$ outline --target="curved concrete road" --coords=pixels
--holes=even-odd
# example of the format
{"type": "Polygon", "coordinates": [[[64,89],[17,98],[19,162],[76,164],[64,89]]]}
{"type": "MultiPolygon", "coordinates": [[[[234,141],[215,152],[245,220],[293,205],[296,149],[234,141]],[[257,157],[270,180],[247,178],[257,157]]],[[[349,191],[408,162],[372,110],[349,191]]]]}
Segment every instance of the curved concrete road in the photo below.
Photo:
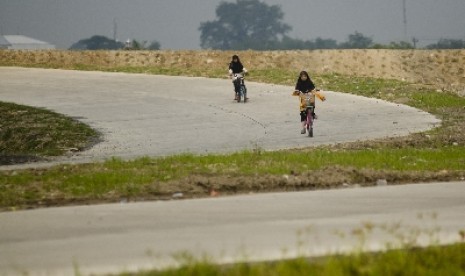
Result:
{"type": "MultiPolygon", "coordinates": [[[[465,228],[464,182],[457,182],[291,193],[278,193],[193,200],[54,208],[0,213],[0,275],[66,275],[131,271],[142,268],[161,267],[176,263],[175,254],[186,252],[199,256],[206,254],[219,262],[265,260],[303,255],[317,255],[352,249],[360,244],[356,229],[374,229],[365,242],[367,249],[380,249],[388,242],[399,242],[394,236],[399,233],[405,234],[420,233],[418,243],[427,243],[436,238],[442,242],[453,242],[459,239],[458,232],[465,228]]],[[[248,83],[251,103],[239,104],[232,102],[231,84],[228,80],[89,72],[12,68],[0,68],[0,100],[44,107],[78,118],[104,133],[104,141],[87,151],[60,161],[83,162],[117,156],[129,158],[145,155],[156,156],[184,152],[225,152],[257,147],[269,150],[281,148],[298,147],[407,134],[428,129],[440,122],[432,116],[409,107],[340,93],[326,92],[327,100],[316,107],[320,118],[317,122],[315,139],[300,135],[296,98],[290,96],[291,87],[248,83]]]]}
{"type": "Polygon", "coordinates": [[[300,118],[298,110],[298,99],[290,95],[294,87],[247,82],[250,100],[248,104],[239,104],[233,101],[232,85],[229,80],[114,73],[0,67],[0,100],[47,108],[79,119],[103,133],[103,141],[86,151],[61,160],[78,162],[116,157],[129,158],[144,156],[161,156],[188,152],[201,154],[208,153],[218,153],[257,148],[268,150],[291,148],[401,135],[427,130],[438,124],[439,120],[429,114],[407,106],[342,93],[326,92],[327,102],[317,102],[318,119],[315,126],[315,138],[309,138],[300,134],[300,118]]]}

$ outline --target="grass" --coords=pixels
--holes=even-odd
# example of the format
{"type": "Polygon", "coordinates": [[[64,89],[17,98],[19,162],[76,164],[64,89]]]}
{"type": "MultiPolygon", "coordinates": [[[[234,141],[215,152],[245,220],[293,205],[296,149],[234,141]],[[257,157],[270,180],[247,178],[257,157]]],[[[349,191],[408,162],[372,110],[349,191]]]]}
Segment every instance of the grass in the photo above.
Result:
{"type": "Polygon", "coordinates": [[[115,72],[134,73],[149,74],[162,75],[181,76],[200,77],[204,77],[217,78],[226,77],[224,70],[212,69],[207,70],[199,68],[192,67],[188,68],[164,67],[158,67],[136,66],[114,67],[105,67],[90,65],[79,64],[72,67],[74,70],[97,71],[115,72]]]}
{"type": "MultiPolygon", "coordinates": [[[[8,172],[2,172],[0,176],[0,206],[7,209],[60,204],[72,204],[77,202],[116,201],[123,199],[166,199],[176,192],[183,192],[192,196],[206,196],[211,188],[226,193],[235,192],[292,190],[337,187],[341,185],[336,179],[330,183],[308,177],[309,172],[335,174],[329,170],[342,167],[351,169],[340,172],[347,183],[374,183],[378,174],[371,175],[374,171],[397,172],[397,174],[385,177],[391,182],[403,174],[409,175],[413,170],[423,177],[428,175],[424,172],[462,172],[465,161],[465,146],[451,146],[440,149],[383,149],[340,151],[330,147],[314,149],[308,152],[293,151],[264,152],[259,150],[242,152],[229,155],[211,155],[201,156],[186,154],[162,158],[141,158],[131,161],[115,159],[102,163],[79,165],[64,165],[44,170],[31,170],[8,172]],[[295,183],[282,180],[284,175],[297,176],[295,183]],[[220,177],[210,182],[209,178],[220,177]],[[307,162],[311,157],[312,163],[307,162]]],[[[457,173],[456,178],[463,174],[457,173]]]]}
{"type": "MultiPolygon", "coordinates": [[[[244,261],[231,264],[218,264],[212,257],[204,255],[197,257],[185,252],[172,255],[177,265],[167,269],[141,271],[129,273],[119,273],[120,276],[131,275],[143,276],[150,275],[247,275],[255,276],[268,275],[405,275],[465,275],[465,230],[459,231],[460,242],[453,244],[439,245],[439,234],[440,228],[433,224],[425,228],[421,228],[409,223],[404,225],[399,222],[378,225],[370,222],[364,222],[361,226],[334,234],[343,239],[347,238],[357,241],[358,245],[346,253],[340,252],[320,257],[305,257],[303,253],[299,253],[297,258],[289,258],[277,261],[251,262],[244,261]],[[373,237],[375,233],[384,233],[391,237],[385,244],[384,249],[374,252],[365,250],[368,238],[373,237]],[[420,240],[427,238],[430,245],[425,247],[420,245],[420,240]]],[[[297,232],[298,238],[298,252],[305,252],[305,247],[312,247],[306,240],[306,235],[313,235],[309,229],[303,229],[297,232]]],[[[422,213],[417,215],[418,220],[435,220],[438,214],[432,213],[422,213]]]]}
{"type": "Polygon", "coordinates": [[[98,133],[85,124],[73,119],[48,110],[9,103],[0,102],[0,156],[27,155],[54,156],[63,154],[71,150],[77,151],[82,150],[92,142],[98,138],[98,133]]]}
{"type": "Polygon", "coordinates": [[[328,275],[332,276],[343,275],[455,275],[465,275],[465,243],[460,243],[447,246],[432,246],[425,248],[411,248],[400,250],[390,250],[379,253],[355,253],[347,255],[336,255],[320,258],[311,259],[302,257],[294,259],[276,262],[250,263],[242,263],[231,265],[217,265],[207,260],[189,260],[182,267],[156,271],[143,271],[136,273],[122,273],[118,275],[158,276],[181,275],[249,275],[253,276],[270,275],[328,275]]]}

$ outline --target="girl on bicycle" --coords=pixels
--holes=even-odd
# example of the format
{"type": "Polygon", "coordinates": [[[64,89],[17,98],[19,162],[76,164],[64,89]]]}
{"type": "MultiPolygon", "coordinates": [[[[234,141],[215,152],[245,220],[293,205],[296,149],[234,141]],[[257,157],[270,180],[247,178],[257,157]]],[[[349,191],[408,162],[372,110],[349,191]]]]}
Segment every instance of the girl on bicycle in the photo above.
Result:
{"type": "Polygon", "coordinates": [[[237,74],[242,74],[247,72],[247,71],[242,64],[238,56],[239,55],[234,55],[233,54],[232,59],[229,65],[229,77],[233,80],[235,95],[235,100],[237,100],[237,94],[239,91],[240,90],[240,86],[239,82],[235,81],[234,82],[234,75],[237,74]]]}
{"type": "MultiPolygon", "coordinates": [[[[295,96],[299,96],[299,92],[306,93],[314,93],[320,100],[325,101],[325,97],[317,91],[313,91],[315,90],[315,86],[313,82],[306,71],[301,71],[299,74],[295,88],[295,90],[292,95],[295,96]]],[[[304,100],[300,97],[300,115],[302,127],[301,134],[305,134],[306,130],[305,126],[307,118],[306,104],[304,100]]],[[[315,119],[317,118],[315,113],[313,111],[313,118],[315,119]]],[[[314,110],[315,108],[314,104],[313,102],[314,110]]]]}

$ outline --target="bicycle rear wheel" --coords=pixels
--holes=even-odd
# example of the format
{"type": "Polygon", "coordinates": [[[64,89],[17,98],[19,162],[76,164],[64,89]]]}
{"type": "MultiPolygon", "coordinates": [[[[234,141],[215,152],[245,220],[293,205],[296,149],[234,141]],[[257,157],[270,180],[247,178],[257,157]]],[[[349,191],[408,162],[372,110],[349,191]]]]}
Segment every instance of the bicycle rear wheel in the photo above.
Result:
{"type": "Polygon", "coordinates": [[[307,132],[309,137],[313,137],[313,121],[314,119],[312,113],[313,115],[313,107],[309,107],[308,109],[307,107],[307,132]]]}
{"type": "Polygon", "coordinates": [[[245,86],[241,85],[238,93],[238,103],[239,101],[240,103],[243,98],[245,102],[244,91],[244,87],[245,86]]]}

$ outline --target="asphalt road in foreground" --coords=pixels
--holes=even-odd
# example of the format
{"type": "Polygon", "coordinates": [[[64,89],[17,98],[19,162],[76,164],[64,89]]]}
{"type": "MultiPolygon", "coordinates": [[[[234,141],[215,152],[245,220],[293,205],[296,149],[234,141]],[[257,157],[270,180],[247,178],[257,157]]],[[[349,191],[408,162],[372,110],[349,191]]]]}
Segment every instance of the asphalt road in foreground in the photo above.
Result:
{"type": "Polygon", "coordinates": [[[103,133],[103,141],[88,150],[59,160],[63,162],[86,162],[106,159],[111,157],[132,158],[143,156],[161,156],[189,152],[198,154],[231,152],[246,149],[270,150],[305,147],[309,146],[403,135],[429,129],[441,122],[430,114],[407,106],[348,94],[324,91],[327,101],[317,103],[316,112],[320,118],[315,122],[315,137],[311,138],[300,134],[300,117],[298,107],[298,98],[290,95],[294,87],[246,82],[250,100],[247,104],[233,102],[233,86],[229,79],[192,78],[134,74],[0,67],[0,100],[45,108],[77,118],[103,133]]]}
{"type": "MultiPolygon", "coordinates": [[[[275,193],[215,198],[51,208],[0,213],[0,275],[66,275],[131,271],[142,268],[161,268],[178,263],[176,256],[185,253],[200,256],[207,255],[217,262],[268,260],[307,255],[312,256],[352,250],[362,245],[367,249],[382,249],[389,243],[403,242],[415,236],[421,245],[438,241],[446,243],[458,241],[460,230],[465,230],[465,182],[454,182],[288,193],[275,193]],[[369,229],[373,232],[360,235],[369,229]]],[[[200,153],[222,153],[259,147],[265,150],[300,147],[400,135],[429,129],[440,122],[429,114],[406,106],[340,93],[325,91],[327,102],[317,104],[317,119],[314,139],[300,134],[297,98],[290,96],[292,87],[247,82],[250,100],[246,105],[233,102],[232,85],[229,80],[111,73],[15,68],[0,68],[0,100],[47,108],[80,119],[103,133],[103,141],[87,151],[57,160],[61,162],[82,162],[97,161],[112,157],[132,158],[142,156],[161,156],[185,152],[200,153]]]]}
{"type": "Polygon", "coordinates": [[[392,245],[414,241],[421,245],[438,242],[443,243],[457,242],[460,238],[459,231],[465,229],[465,182],[437,183],[283,193],[275,193],[201,199],[130,203],[43,209],[0,213],[0,275],[12,275],[24,273],[28,275],[66,275],[131,271],[146,268],[162,268],[178,263],[177,256],[187,253],[195,257],[209,256],[211,261],[220,262],[271,260],[299,256],[317,256],[329,253],[348,252],[362,247],[366,250],[386,249],[388,242],[392,245]]]}

